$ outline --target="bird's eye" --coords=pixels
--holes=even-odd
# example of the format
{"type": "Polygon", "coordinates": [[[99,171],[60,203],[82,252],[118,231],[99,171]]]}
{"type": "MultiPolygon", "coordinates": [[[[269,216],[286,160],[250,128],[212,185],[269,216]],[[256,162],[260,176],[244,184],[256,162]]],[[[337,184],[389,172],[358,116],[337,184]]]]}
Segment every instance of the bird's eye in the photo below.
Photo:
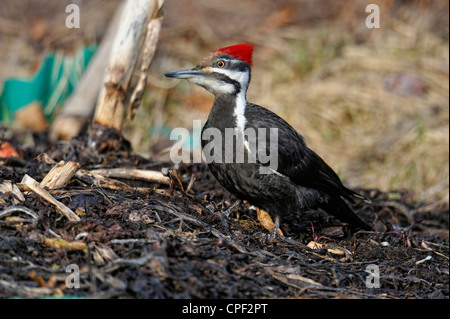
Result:
{"type": "Polygon", "coordinates": [[[225,62],[221,60],[216,63],[217,67],[222,68],[225,66],[225,62]]]}

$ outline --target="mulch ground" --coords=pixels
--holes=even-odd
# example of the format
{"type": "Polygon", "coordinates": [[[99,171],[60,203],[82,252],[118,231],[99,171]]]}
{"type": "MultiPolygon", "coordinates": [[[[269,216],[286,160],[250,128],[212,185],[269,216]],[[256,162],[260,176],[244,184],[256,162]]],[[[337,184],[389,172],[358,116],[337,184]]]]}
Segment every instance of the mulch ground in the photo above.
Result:
{"type": "Polygon", "coordinates": [[[13,197],[3,193],[0,205],[0,298],[22,297],[149,298],[449,298],[449,203],[417,202],[409,190],[385,192],[367,188],[358,191],[372,200],[372,204],[359,203],[353,208],[365,220],[375,226],[375,232],[355,231],[322,212],[313,210],[285,218],[280,225],[286,237],[271,239],[256,219],[256,211],[246,203],[238,207],[227,218],[223,212],[233,204],[233,197],[216,182],[205,164],[185,164],[174,170],[173,164],[136,156],[125,147],[113,152],[99,152],[90,148],[88,138],[77,138],[68,143],[49,144],[45,135],[11,132],[2,127],[2,134],[21,154],[20,158],[1,159],[0,183],[7,179],[19,185],[25,173],[40,182],[53,166],[36,159],[39,154],[45,153],[56,162],[70,160],[79,163],[84,170],[115,167],[159,170],[166,168],[180,177],[181,185],[174,177],[169,185],[133,180],[121,180],[137,191],[112,190],[105,187],[93,186],[75,177],[61,189],[49,191],[52,196],[78,214],[82,221],[72,222],[57,212],[54,206],[32,192],[23,192],[26,200],[17,205],[13,197]],[[79,271],[79,278],[74,277],[74,269],[79,271]],[[379,278],[370,270],[379,270],[379,278]]]}

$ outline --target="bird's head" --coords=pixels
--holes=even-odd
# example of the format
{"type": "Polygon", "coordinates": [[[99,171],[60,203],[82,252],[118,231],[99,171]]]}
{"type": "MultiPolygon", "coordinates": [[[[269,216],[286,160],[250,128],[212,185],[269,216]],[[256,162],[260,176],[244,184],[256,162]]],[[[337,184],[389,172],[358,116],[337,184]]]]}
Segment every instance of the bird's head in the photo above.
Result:
{"type": "Polygon", "coordinates": [[[196,68],[171,72],[164,75],[167,77],[182,79],[186,79],[192,83],[196,84],[203,87],[215,95],[228,94],[238,94],[242,92],[245,94],[250,80],[250,72],[252,61],[253,45],[247,44],[239,44],[220,49],[212,52],[209,56],[203,59],[196,68]]]}

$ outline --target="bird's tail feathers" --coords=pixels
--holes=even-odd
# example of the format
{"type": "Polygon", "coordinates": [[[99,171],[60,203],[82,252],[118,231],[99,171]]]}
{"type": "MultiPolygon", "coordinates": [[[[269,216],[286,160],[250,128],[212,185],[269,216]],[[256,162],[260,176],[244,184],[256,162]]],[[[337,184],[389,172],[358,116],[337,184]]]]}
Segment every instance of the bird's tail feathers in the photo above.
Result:
{"type": "Polygon", "coordinates": [[[372,227],[370,226],[359,217],[357,216],[343,199],[339,197],[333,197],[324,205],[322,207],[326,212],[337,217],[340,221],[347,222],[364,230],[372,230],[372,227]]]}
{"type": "Polygon", "coordinates": [[[355,203],[354,198],[361,200],[366,203],[369,204],[373,203],[372,202],[370,199],[362,195],[357,193],[354,191],[350,189],[345,187],[345,190],[347,193],[344,197],[348,200],[353,203],[355,203]]]}
{"type": "Polygon", "coordinates": [[[368,204],[371,204],[372,203],[371,199],[368,198],[353,191],[352,196],[363,201],[368,204]]]}

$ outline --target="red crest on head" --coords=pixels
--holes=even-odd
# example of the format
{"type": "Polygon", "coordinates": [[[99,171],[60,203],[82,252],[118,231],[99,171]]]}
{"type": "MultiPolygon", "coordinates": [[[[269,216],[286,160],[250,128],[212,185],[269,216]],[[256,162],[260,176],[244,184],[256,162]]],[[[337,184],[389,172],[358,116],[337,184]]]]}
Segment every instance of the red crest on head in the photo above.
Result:
{"type": "Polygon", "coordinates": [[[214,55],[222,54],[226,54],[230,55],[235,58],[245,62],[251,66],[252,66],[252,55],[254,47],[253,45],[245,43],[241,44],[239,44],[222,48],[217,50],[212,53],[214,55]]]}

